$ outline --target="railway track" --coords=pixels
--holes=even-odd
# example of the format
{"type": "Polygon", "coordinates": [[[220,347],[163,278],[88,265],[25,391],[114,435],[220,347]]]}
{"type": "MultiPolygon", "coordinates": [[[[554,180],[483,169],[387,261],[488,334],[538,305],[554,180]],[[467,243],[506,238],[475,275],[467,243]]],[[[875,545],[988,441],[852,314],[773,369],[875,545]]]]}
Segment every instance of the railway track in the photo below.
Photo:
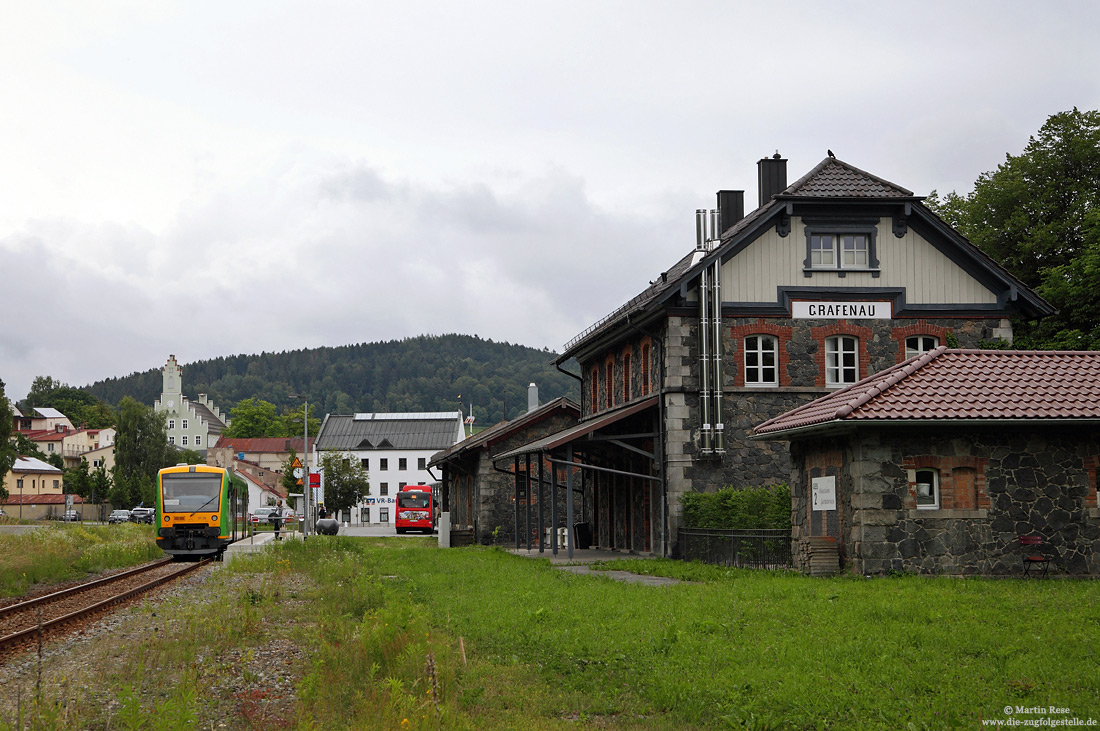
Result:
{"type": "Polygon", "coordinates": [[[63,633],[140,595],[208,564],[209,560],[186,564],[173,563],[170,558],[23,602],[0,608],[0,658],[12,654],[59,633],[63,633]]]}

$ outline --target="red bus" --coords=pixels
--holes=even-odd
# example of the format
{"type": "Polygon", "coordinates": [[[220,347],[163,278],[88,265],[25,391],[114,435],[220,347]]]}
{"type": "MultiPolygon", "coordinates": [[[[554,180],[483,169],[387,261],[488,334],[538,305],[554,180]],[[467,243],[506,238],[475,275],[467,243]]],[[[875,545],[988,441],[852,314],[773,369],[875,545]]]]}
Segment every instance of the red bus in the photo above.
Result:
{"type": "Polygon", "coordinates": [[[426,485],[409,485],[401,489],[397,497],[396,532],[400,534],[412,530],[419,530],[431,534],[434,530],[434,503],[431,487],[426,485]]]}

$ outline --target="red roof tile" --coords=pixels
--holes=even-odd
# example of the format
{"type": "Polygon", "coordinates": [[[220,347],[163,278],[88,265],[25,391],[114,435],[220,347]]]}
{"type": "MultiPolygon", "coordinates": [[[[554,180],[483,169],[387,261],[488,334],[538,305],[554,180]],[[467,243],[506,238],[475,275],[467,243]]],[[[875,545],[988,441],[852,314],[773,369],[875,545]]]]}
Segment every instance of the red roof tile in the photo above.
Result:
{"type": "Polygon", "coordinates": [[[1016,351],[952,350],[942,347],[893,367],[758,425],[754,431],[757,436],[776,435],[831,425],[878,422],[1057,420],[1073,419],[1100,420],[1100,351],[1016,351]]]}

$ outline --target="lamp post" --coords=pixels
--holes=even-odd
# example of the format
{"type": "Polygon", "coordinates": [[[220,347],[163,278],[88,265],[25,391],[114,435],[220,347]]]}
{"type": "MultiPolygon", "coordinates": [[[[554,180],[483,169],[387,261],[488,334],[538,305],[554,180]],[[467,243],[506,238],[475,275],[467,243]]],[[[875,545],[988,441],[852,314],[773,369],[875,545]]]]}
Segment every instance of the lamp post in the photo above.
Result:
{"type": "Polygon", "coordinates": [[[290,394],[290,398],[303,398],[303,467],[302,474],[303,496],[303,508],[305,519],[302,529],[303,541],[309,536],[312,514],[312,502],[309,463],[308,434],[308,399],[296,394],[290,394]]]}

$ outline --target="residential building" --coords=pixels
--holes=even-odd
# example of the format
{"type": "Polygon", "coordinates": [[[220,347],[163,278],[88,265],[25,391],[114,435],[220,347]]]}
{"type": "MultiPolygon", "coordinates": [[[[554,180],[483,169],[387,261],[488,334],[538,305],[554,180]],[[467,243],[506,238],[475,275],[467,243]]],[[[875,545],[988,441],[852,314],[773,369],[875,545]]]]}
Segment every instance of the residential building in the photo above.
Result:
{"type": "MultiPolygon", "coordinates": [[[[32,457],[18,456],[11,469],[4,477],[4,485],[9,497],[2,503],[5,511],[9,516],[26,519],[59,518],[65,508],[65,500],[62,470],[42,460],[32,457]]],[[[73,496],[77,502],[81,502],[78,496],[73,496]]]]}
{"type": "Polygon", "coordinates": [[[17,413],[15,417],[15,431],[33,442],[44,455],[56,454],[60,455],[66,468],[78,468],[81,458],[87,458],[91,467],[93,460],[113,465],[114,440],[116,432],[114,428],[94,429],[76,428],[64,414],[52,408],[35,408],[35,416],[29,417],[17,413]]]}
{"type": "Polygon", "coordinates": [[[781,483],[789,478],[791,464],[785,444],[752,441],[753,426],[943,344],[973,349],[986,342],[1012,341],[1012,317],[1039,318],[1054,309],[932,212],[914,192],[830,156],[788,186],[785,160],[777,155],[758,161],[759,206],[746,216],[743,190],[719,191],[717,210],[696,212],[696,247],[659,275],[635,297],[566,344],[557,365],[576,359],[580,367],[582,421],[570,431],[494,455],[498,468],[512,470],[517,456],[552,458],[561,466],[567,494],[584,502],[578,509],[591,517],[594,542],[600,547],[660,555],[676,555],[681,496],[689,492],[781,483]]]}
{"type": "Polygon", "coordinates": [[[393,524],[396,517],[396,496],[403,486],[417,484],[433,484],[437,482],[428,468],[428,462],[434,454],[464,439],[463,418],[461,412],[428,412],[424,413],[360,413],[348,415],[326,415],[316,440],[311,465],[318,465],[320,456],[325,452],[334,451],[344,453],[348,458],[358,460],[369,474],[370,493],[352,510],[336,517],[343,521],[360,524],[393,524]]]}
{"type": "Polygon", "coordinates": [[[170,355],[166,364],[162,369],[162,395],[154,404],[154,410],[165,415],[169,443],[183,449],[189,449],[205,455],[208,448],[216,442],[219,435],[231,425],[231,419],[209,400],[206,394],[198,394],[198,401],[189,400],[182,392],[182,370],[174,355],[170,355]]]}

